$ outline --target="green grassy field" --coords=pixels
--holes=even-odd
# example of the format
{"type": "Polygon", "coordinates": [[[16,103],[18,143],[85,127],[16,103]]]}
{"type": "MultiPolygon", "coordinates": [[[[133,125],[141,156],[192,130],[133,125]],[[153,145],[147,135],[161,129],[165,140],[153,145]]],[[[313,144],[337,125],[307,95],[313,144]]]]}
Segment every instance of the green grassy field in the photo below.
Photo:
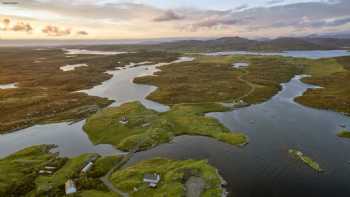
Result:
{"type": "Polygon", "coordinates": [[[191,176],[200,177],[205,181],[205,186],[201,196],[206,197],[220,197],[222,193],[221,180],[216,170],[205,161],[188,160],[180,161],[171,160],[160,158],[155,158],[147,161],[143,161],[137,164],[115,172],[111,175],[111,180],[116,187],[121,190],[128,193],[131,196],[139,197],[148,196],[170,196],[174,197],[179,196],[185,196],[185,183],[191,176]],[[161,177],[159,184],[156,188],[149,188],[143,181],[143,175],[146,173],[158,173],[161,177]],[[137,191],[134,190],[135,187],[137,191]]]}
{"type": "Polygon", "coordinates": [[[0,160],[0,196],[13,197],[21,196],[32,197],[36,197],[51,196],[55,197],[64,196],[64,184],[69,179],[75,180],[79,193],[76,194],[79,196],[87,196],[91,194],[91,196],[105,195],[108,196],[118,196],[108,192],[108,190],[99,179],[101,177],[105,175],[116,163],[120,161],[122,157],[111,156],[107,157],[102,157],[96,154],[84,154],[70,159],[60,157],[55,153],[51,153],[50,150],[55,146],[47,145],[42,145],[38,146],[35,146],[24,149],[0,160]],[[92,157],[98,157],[91,170],[85,175],[80,174],[81,169],[86,165],[86,161],[92,157]],[[54,173],[44,175],[39,173],[40,170],[44,170],[48,166],[57,168],[51,172],[54,173]]]}
{"type": "Polygon", "coordinates": [[[115,193],[103,191],[90,190],[86,190],[86,191],[79,192],[76,196],[83,197],[121,197],[121,196],[115,193]]]}
{"type": "Polygon", "coordinates": [[[131,150],[141,142],[140,150],[148,149],[157,145],[168,142],[175,136],[184,135],[193,135],[208,136],[233,145],[241,145],[247,143],[247,138],[244,134],[231,132],[223,126],[215,119],[203,116],[205,113],[215,111],[223,111],[228,110],[219,104],[210,103],[193,105],[181,104],[172,106],[170,111],[162,113],[147,109],[143,105],[138,102],[124,104],[119,107],[114,107],[105,109],[87,119],[84,128],[90,139],[96,144],[111,144],[122,150],[131,150]],[[120,123],[121,117],[127,117],[129,123],[125,124],[120,123]]]}
{"type": "Polygon", "coordinates": [[[38,177],[38,171],[46,165],[60,165],[64,160],[57,157],[57,155],[49,152],[53,146],[45,145],[35,146],[17,152],[11,155],[0,160],[0,196],[8,196],[10,197],[21,196],[29,192],[35,188],[34,180],[38,177]]]}

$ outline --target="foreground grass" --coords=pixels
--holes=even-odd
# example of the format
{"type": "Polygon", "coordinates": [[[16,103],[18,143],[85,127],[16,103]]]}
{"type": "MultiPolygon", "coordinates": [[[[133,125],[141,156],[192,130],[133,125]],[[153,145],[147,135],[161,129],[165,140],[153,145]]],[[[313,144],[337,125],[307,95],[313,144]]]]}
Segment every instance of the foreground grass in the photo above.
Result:
{"type": "Polygon", "coordinates": [[[34,146],[17,152],[11,155],[0,160],[0,196],[21,196],[29,192],[35,188],[34,180],[38,177],[38,170],[46,165],[60,165],[64,160],[57,157],[57,155],[49,152],[52,147],[53,146],[43,145],[40,146],[34,146]]]}
{"type": "Polygon", "coordinates": [[[347,131],[345,130],[340,132],[336,135],[339,137],[346,138],[350,138],[350,131],[347,131]]]}
{"type": "Polygon", "coordinates": [[[324,170],[320,167],[318,163],[310,158],[311,157],[306,156],[301,152],[297,150],[291,149],[289,150],[289,154],[291,154],[291,155],[305,163],[307,165],[314,170],[318,172],[323,172],[324,170]]]}
{"type": "Polygon", "coordinates": [[[76,196],[83,197],[119,197],[121,196],[115,193],[103,191],[91,190],[87,190],[82,192],[81,192],[76,196]]]}
{"type": "Polygon", "coordinates": [[[247,138],[244,134],[231,132],[223,126],[215,119],[203,116],[205,113],[215,111],[223,111],[228,110],[221,105],[212,103],[192,105],[181,104],[172,106],[170,111],[162,113],[147,109],[140,102],[131,102],[118,107],[108,108],[94,115],[87,120],[83,128],[95,144],[111,144],[122,150],[131,150],[141,143],[139,150],[147,149],[163,143],[171,141],[175,136],[184,135],[193,135],[208,136],[229,144],[236,145],[243,145],[247,143],[247,138]],[[122,117],[127,117],[129,122],[125,125],[119,122],[122,117]]]}
{"type": "Polygon", "coordinates": [[[0,129],[0,133],[10,132],[37,124],[51,122],[74,121],[84,118],[109,105],[112,101],[107,99],[90,96],[76,91],[93,87],[112,77],[112,76],[104,72],[133,62],[142,62],[146,61],[155,62],[169,62],[177,59],[177,54],[161,52],[151,52],[141,51],[134,53],[107,56],[103,55],[78,55],[67,57],[62,50],[58,49],[36,50],[32,48],[0,48],[0,55],[1,62],[0,67],[0,84],[15,83],[19,87],[14,89],[0,89],[0,129]],[[87,67],[80,67],[73,71],[65,72],[61,71],[59,67],[69,64],[78,64],[83,63],[90,65],[87,67]]]}
{"type": "Polygon", "coordinates": [[[108,192],[108,190],[99,179],[101,177],[105,175],[115,164],[121,160],[121,157],[109,156],[111,157],[102,157],[96,154],[84,154],[70,159],[59,157],[58,154],[49,152],[54,147],[50,145],[41,145],[27,148],[11,155],[0,160],[0,196],[14,197],[21,196],[33,197],[50,196],[55,197],[64,196],[64,184],[69,179],[75,180],[80,195],[87,196],[90,194],[95,194],[95,196],[116,196],[108,192]],[[97,160],[91,170],[85,175],[80,174],[81,169],[86,165],[86,161],[92,157],[97,157],[97,160]],[[39,170],[44,170],[46,166],[54,167],[57,169],[50,175],[43,175],[39,174],[39,170]]]}
{"type": "Polygon", "coordinates": [[[133,166],[114,172],[111,177],[111,180],[116,187],[121,190],[128,193],[131,196],[174,196],[172,197],[181,196],[185,196],[185,183],[189,178],[193,176],[202,178],[205,182],[204,192],[200,195],[206,197],[220,197],[223,192],[221,186],[221,180],[216,169],[211,166],[205,161],[188,160],[182,161],[177,161],[160,158],[156,158],[151,160],[143,161],[133,166]],[[143,175],[146,173],[156,173],[160,174],[161,180],[156,188],[149,188],[143,181],[143,175]]]}

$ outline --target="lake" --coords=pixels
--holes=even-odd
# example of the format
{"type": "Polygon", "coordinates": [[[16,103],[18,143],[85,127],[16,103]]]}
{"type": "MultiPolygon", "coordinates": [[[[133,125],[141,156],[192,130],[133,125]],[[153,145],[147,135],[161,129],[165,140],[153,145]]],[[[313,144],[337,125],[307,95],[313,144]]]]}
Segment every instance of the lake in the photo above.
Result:
{"type": "MultiPolygon", "coordinates": [[[[294,98],[300,95],[309,88],[316,88],[300,81],[301,76],[297,76],[283,86],[283,90],[266,102],[224,113],[211,113],[206,115],[217,119],[232,131],[240,131],[249,136],[250,142],[246,147],[240,148],[228,145],[206,137],[184,136],[175,138],[173,142],[161,145],[153,149],[138,153],[127,163],[129,165],[144,159],[160,156],[178,159],[206,159],[217,168],[228,184],[227,188],[230,193],[241,197],[260,196],[292,197],[308,194],[319,197],[326,196],[350,196],[350,163],[350,140],[336,137],[336,133],[341,129],[340,125],[345,125],[350,129],[350,118],[337,113],[305,107],[294,102],[294,98]],[[317,173],[302,163],[290,157],[287,151],[291,148],[298,149],[315,159],[327,171],[321,175],[317,173]]],[[[118,154],[124,154],[109,145],[93,145],[82,129],[83,121],[70,125],[65,123],[38,125],[12,133],[0,135],[0,156],[5,156],[23,148],[36,144],[55,144],[59,145],[58,149],[63,156],[74,156],[88,152],[95,152],[103,155],[118,154]]],[[[108,71],[114,76],[109,80],[89,90],[82,90],[86,93],[116,100],[114,106],[127,102],[136,100],[142,102],[146,107],[160,111],[168,110],[167,106],[144,99],[147,95],[157,88],[153,86],[133,84],[132,80],[137,76],[153,74],[161,64],[151,65],[134,66],[131,64],[120,70],[108,71]]],[[[308,58],[341,56],[344,52],[324,51],[316,51],[306,52],[300,51],[293,54],[305,54],[308,58]]],[[[191,58],[180,58],[177,62],[194,60],[191,58]]]]}
{"type": "Polygon", "coordinates": [[[350,129],[350,118],[334,112],[314,109],[302,106],[292,100],[309,88],[316,88],[300,81],[301,76],[297,76],[283,86],[283,90],[267,102],[223,113],[211,113],[206,115],[215,118],[233,131],[244,132],[249,138],[250,143],[245,148],[239,148],[228,145],[209,138],[203,137],[184,136],[176,138],[172,143],[159,146],[151,150],[136,154],[128,163],[128,166],[141,160],[159,156],[177,159],[208,159],[210,164],[218,168],[220,173],[229,184],[227,188],[232,195],[243,197],[260,196],[292,197],[309,195],[316,196],[350,196],[350,190],[348,184],[350,180],[350,140],[338,138],[335,134],[341,129],[340,125],[344,124],[350,129]],[[290,148],[298,149],[316,160],[327,172],[319,174],[301,162],[294,159],[287,153],[290,148]]]}

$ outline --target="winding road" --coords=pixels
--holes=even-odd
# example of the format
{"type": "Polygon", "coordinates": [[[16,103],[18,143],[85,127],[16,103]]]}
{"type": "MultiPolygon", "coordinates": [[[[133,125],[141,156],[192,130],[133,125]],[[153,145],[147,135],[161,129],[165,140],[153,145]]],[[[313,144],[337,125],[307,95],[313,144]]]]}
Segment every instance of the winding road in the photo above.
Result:
{"type": "Polygon", "coordinates": [[[237,79],[242,82],[246,84],[250,87],[250,90],[246,93],[240,97],[236,99],[238,100],[237,101],[243,100],[245,98],[252,94],[256,89],[255,85],[252,83],[242,78],[250,73],[249,72],[249,71],[245,69],[243,69],[241,70],[245,73],[241,75],[237,78],[237,79]]]}

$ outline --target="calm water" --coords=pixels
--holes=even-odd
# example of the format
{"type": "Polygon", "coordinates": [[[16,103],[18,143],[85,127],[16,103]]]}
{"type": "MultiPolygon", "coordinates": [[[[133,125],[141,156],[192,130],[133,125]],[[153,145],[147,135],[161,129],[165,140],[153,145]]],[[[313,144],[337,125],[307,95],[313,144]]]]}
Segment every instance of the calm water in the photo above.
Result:
{"type": "Polygon", "coordinates": [[[17,88],[16,85],[16,83],[11,83],[9,84],[0,84],[0,89],[8,89],[17,88]]]}
{"type": "Polygon", "coordinates": [[[65,72],[68,71],[72,71],[79,67],[88,67],[88,65],[86,64],[75,64],[73,65],[69,65],[61,66],[60,69],[65,72]]]}
{"type": "Polygon", "coordinates": [[[110,51],[97,51],[81,49],[62,49],[64,50],[66,55],[115,55],[128,53],[130,52],[126,52],[110,51]]]}
{"type": "Polygon", "coordinates": [[[249,64],[247,63],[242,63],[244,62],[240,63],[235,63],[234,62],[233,67],[239,69],[240,68],[244,68],[249,66],[249,64]]]}
{"type": "Polygon", "coordinates": [[[312,196],[350,196],[350,163],[350,140],[337,138],[336,133],[341,129],[338,125],[345,124],[350,128],[350,119],[337,113],[304,107],[294,102],[293,98],[300,95],[308,88],[313,87],[300,82],[300,77],[296,77],[288,83],[283,85],[283,90],[267,102],[225,113],[211,113],[207,115],[216,118],[222,123],[233,131],[242,131],[250,137],[250,144],[243,148],[238,148],[204,137],[195,137],[185,136],[176,138],[171,144],[166,144],[145,152],[138,153],[129,163],[129,165],[141,160],[159,156],[180,159],[208,159],[211,164],[218,168],[221,174],[229,183],[228,187],[229,193],[242,197],[249,196],[266,196],[287,197],[304,196],[308,193],[312,196]],[[289,147],[299,149],[316,160],[327,171],[323,174],[318,174],[302,163],[291,158],[288,154],[289,147]]]}
{"type": "Polygon", "coordinates": [[[238,51],[227,51],[221,52],[205,53],[203,54],[213,56],[234,55],[264,55],[268,56],[275,55],[288,57],[307,58],[313,59],[326,58],[335,57],[346,56],[350,55],[350,52],[347,50],[310,50],[308,51],[288,51],[277,53],[258,52],[238,51]]]}
{"type": "MultiPolygon", "coordinates": [[[[0,135],[0,158],[27,147],[38,144],[56,144],[61,155],[66,156],[75,156],[89,152],[95,152],[102,155],[125,154],[117,150],[112,145],[100,145],[94,146],[82,128],[84,121],[80,122],[72,125],[65,123],[39,125],[24,129],[13,133],[0,135]]],[[[150,75],[157,71],[157,66],[165,65],[171,63],[164,63],[134,67],[132,66],[138,65],[134,63],[129,65],[124,69],[108,72],[113,75],[113,78],[89,90],[82,91],[89,94],[109,98],[117,101],[112,105],[119,105],[131,101],[139,101],[149,108],[160,111],[164,111],[168,110],[168,107],[145,99],[147,95],[156,89],[156,87],[147,85],[140,85],[132,83],[133,79],[136,77],[144,75],[150,75]]],[[[182,57],[172,63],[187,61],[192,61],[193,58],[182,57]]],[[[142,62],[146,64],[150,62],[142,62]]]]}

